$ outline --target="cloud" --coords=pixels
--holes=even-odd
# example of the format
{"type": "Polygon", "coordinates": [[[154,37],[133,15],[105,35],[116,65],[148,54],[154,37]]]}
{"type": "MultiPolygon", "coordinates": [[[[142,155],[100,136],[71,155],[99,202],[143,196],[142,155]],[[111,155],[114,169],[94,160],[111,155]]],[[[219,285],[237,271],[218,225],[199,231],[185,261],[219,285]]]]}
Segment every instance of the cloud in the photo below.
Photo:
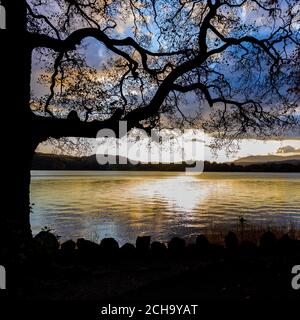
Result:
{"type": "Polygon", "coordinates": [[[277,149],[276,153],[278,154],[293,153],[300,153],[300,148],[297,149],[289,145],[285,146],[284,146],[277,149]]]}

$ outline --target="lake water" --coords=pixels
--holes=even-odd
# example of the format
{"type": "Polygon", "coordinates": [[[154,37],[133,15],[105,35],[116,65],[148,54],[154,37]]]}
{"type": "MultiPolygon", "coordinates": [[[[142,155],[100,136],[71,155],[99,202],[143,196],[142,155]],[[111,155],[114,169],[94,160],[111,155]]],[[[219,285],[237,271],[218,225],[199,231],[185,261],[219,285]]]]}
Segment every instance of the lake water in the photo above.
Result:
{"type": "Polygon", "coordinates": [[[45,226],[49,227],[64,240],[82,237],[99,241],[105,237],[114,237],[121,244],[135,241],[137,235],[151,235],[153,240],[167,241],[174,236],[190,238],[211,226],[218,227],[237,225],[239,216],[243,215],[251,224],[270,224],[286,225],[290,223],[298,225],[300,221],[300,174],[286,173],[207,173],[200,175],[187,175],[183,173],[139,172],[117,172],[100,172],[32,171],[31,202],[34,203],[31,218],[33,233],[37,233],[45,226]]]}

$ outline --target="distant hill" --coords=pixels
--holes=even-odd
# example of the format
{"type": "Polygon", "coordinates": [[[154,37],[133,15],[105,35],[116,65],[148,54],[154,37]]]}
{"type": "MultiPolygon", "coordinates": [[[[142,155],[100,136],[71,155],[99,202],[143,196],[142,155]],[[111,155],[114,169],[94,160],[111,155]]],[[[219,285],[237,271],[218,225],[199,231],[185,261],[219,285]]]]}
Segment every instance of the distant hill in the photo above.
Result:
{"type": "Polygon", "coordinates": [[[273,163],[277,162],[295,164],[299,164],[300,162],[300,155],[281,156],[275,155],[257,155],[255,156],[251,156],[243,157],[239,159],[234,161],[234,164],[246,166],[245,165],[255,164],[266,163],[273,163]]]}
{"type": "Polygon", "coordinates": [[[117,171],[121,170],[136,171],[184,171],[189,165],[184,163],[166,164],[152,164],[144,163],[132,164],[127,158],[116,156],[116,164],[108,164],[100,165],[97,160],[95,155],[79,157],[63,155],[36,153],[34,156],[32,163],[32,170],[106,170],[117,171]],[[126,164],[120,164],[120,162],[124,163],[126,164]]]}
{"type": "MultiPolygon", "coordinates": [[[[89,170],[134,171],[184,171],[188,167],[192,167],[195,165],[187,165],[186,163],[164,164],[156,164],[140,163],[136,165],[130,163],[126,158],[116,157],[117,164],[109,164],[101,165],[97,162],[96,155],[82,157],[78,157],[63,155],[36,153],[34,156],[32,163],[32,170],[89,170]],[[118,164],[121,162],[127,162],[127,164],[118,164]]],[[[237,161],[230,163],[219,163],[204,161],[204,171],[211,172],[292,172],[300,172],[300,159],[295,158],[276,156],[272,158],[269,156],[252,156],[239,159],[237,161]],[[263,162],[262,159],[265,157],[268,161],[263,162]],[[261,161],[255,161],[258,157],[261,161]],[[273,160],[280,158],[280,161],[273,160]]]]}

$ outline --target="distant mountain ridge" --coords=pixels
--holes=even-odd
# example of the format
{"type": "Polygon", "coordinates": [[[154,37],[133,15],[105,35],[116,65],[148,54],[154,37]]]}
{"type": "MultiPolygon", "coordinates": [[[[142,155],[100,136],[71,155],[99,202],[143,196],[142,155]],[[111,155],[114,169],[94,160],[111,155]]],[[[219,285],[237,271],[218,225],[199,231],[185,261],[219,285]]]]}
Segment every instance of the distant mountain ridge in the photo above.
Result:
{"type": "Polygon", "coordinates": [[[285,156],[273,155],[260,155],[243,157],[238,159],[234,161],[235,164],[242,165],[246,165],[262,163],[266,163],[283,162],[287,163],[296,164],[300,162],[300,154],[296,154],[294,155],[285,156]]]}
{"type": "Polygon", "coordinates": [[[184,171],[186,167],[190,166],[185,163],[163,164],[139,163],[135,164],[125,157],[115,156],[116,164],[99,164],[95,155],[79,157],[64,155],[50,154],[40,153],[36,153],[33,158],[32,165],[32,170],[112,170],[147,171],[147,170],[151,171],[184,171]]]}
{"type": "MultiPolygon", "coordinates": [[[[79,157],[64,155],[37,153],[34,156],[32,163],[32,170],[90,170],[101,171],[99,170],[124,171],[184,171],[188,167],[194,167],[194,164],[190,165],[183,163],[163,164],[139,163],[135,165],[125,158],[121,157],[116,157],[117,164],[107,164],[101,165],[97,162],[96,155],[79,157]],[[120,160],[123,162],[128,162],[125,164],[120,164],[120,160]]],[[[242,158],[230,163],[219,163],[204,161],[204,171],[211,172],[215,171],[220,172],[300,172],[300,156],[296,158],[277,156],[251,156],[242,158]],[[264,158],[266,162],[262,162],[264,158]],[[275,160],[280,159],[280,161],[275,160]]]]}

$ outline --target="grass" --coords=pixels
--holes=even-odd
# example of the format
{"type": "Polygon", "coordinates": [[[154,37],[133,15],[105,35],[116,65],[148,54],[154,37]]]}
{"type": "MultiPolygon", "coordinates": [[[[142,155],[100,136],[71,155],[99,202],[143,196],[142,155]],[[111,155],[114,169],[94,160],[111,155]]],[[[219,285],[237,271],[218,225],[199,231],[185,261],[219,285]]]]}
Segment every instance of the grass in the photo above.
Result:
{"type": "Polygon", "coordinates": [[[246,240],[254,242],[258,245],[261,237],[265,232],[269,231],[275,234],[278,239],[282,237],[283,235],[288,234],[291,239],[300,240],[300,226],[294,222],[289,221],[285,224],[281,225],[275,224],[271,222],[258,224],[254,224],[250,223],[246,220],[245,222],[239,222],[232,226],[223,226],[212,224],[206,228],[202,232],[208,239],[212,243],[223,244],[225,235],[230,231],[234,232],[238,236],[239,241],[246,240]]]}
{"type": "MultiPolygon", "coordinates": [[[[300,240],[300,225],[292,221],[288,221],[284,224],[280,225],[271,221],[265,221],[260,224],[254,223],[249,222],[249,220],[245,220],[242,222],[241,218],[244,219],[243,217],[240,217],[239,222],[232,225],[225,225],[217,224],[212,221],[208,226],[199,231],[199,234],[203,234],[211,243],[224,245],[224,238],[228,233],[230,231],[234,232],[238,238],[239,241],[245,240],[250,241],[258,245],[261,237],[265,232],[269,231],[275,234],[276,238],[279,239],[286,234],[292,239],[296,240],[300,240]]],[[[86,239],[91,241],[95,243],[101,243],[102,238],[96,231],[92,231],[86,239]]],[[[193,243],[195,239],[194,237],[186,237],[187,243],[193,243]]],[[[43,227],[41,231],[54,231],[47,227],[43,227]]],[[[58,240],[61,237],[54,233],[58,240]]],[[[168,239],[165,243],[166,244],[172,239],[168,239]]],[[[151,239],[152,241],[156,241],[158,239],[151,239]]],[[[135,235],[139,237],[139,234],[135,235]]]]}

